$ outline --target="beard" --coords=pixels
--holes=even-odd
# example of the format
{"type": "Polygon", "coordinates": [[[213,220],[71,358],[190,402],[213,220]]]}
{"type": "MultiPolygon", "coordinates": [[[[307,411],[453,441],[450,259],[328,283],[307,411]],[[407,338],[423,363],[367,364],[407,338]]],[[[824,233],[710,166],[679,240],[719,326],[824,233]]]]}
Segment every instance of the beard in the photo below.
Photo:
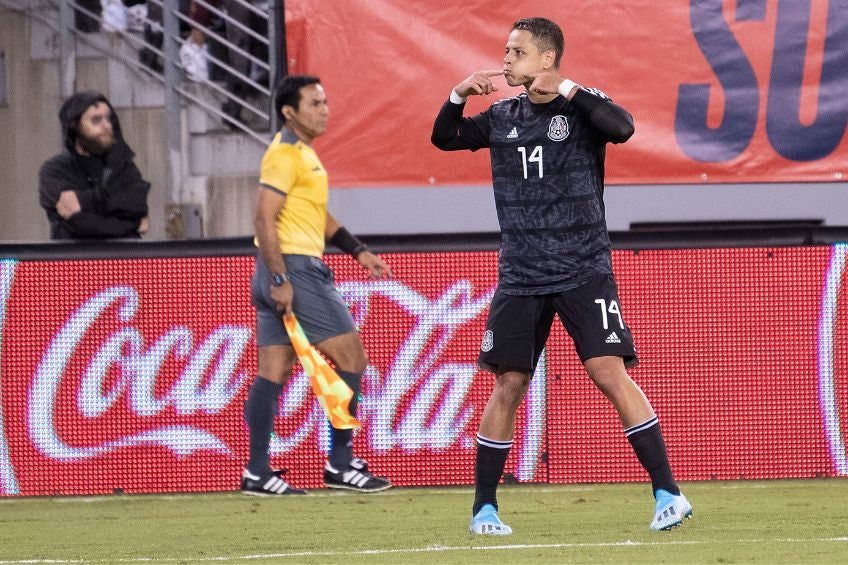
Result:
{"type": "Polygon", "coordinates": [[[94,137],[89,137],[82,134],[78,135],[77,142],[81,148],[91,155],[102,155],[111,149],[115,143],[115,139],[114,135],[111,135],[106,139],[94,137]]]}

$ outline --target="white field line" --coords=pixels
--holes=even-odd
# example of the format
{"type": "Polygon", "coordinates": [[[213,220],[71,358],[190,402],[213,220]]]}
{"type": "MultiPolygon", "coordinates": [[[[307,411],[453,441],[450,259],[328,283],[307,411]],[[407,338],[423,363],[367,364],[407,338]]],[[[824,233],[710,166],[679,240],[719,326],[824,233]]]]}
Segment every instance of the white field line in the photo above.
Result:
{"type": "Polygon", "coordinates": [[[224,556],[190,557],[144,557],[102,560],[54,559],[0,560],[0,565],[16,565],[69,564],[78,563],[87,564],[110,563],[160,563],[187,562],[192,563],[209,562],[247,561],[263,559],[278,559],[312,557],[352,557],[377,555],[458,552],[532,550],[541,549],[597,548],[714,545],[725,544],[800,543],[848,543],[848,537],[833,537],[831,538],[772,538],[728,540],[724,541],[712,540],[669,541],[645,542],[628,540],[613,542],[535,544],[518,544],[483,546],[432,546],[416,548],[379,549],[347,551],[309,551],[263,554],[224,556]]]}

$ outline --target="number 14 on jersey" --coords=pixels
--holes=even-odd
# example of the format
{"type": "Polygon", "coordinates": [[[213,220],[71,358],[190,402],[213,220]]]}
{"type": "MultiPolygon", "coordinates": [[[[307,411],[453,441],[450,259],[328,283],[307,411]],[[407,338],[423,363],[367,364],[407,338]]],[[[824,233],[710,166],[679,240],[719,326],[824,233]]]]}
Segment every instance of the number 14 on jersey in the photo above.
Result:
{"type": "Polygon", "coordinates": [[[527,152],[527,148],[523,146],[517,148],[517,151],[522,155],[523,177],[524,179],[528,179],[528,163],[538,163],[538,178],[543,178],[544,175],[543,170],[543,158],[542,160],[543,150],[542,146],[535,146],[528,157],[527,152]]]}

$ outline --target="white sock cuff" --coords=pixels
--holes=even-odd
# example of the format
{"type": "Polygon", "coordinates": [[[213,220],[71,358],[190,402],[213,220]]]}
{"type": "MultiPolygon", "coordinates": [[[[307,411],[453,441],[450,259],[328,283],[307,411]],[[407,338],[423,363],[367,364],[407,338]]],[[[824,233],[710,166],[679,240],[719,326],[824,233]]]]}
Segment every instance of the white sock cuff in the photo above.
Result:
{"type": "Polygon", "coordinates": [[[641,424],[625,429],[624,433],[627,438],[634,433],[647,429],[653,426],[658,424],[658,417],[654,415],[654,417],[641,424]]]}
{"type": "Polygon", "coordinates": [[[505,440],[493,440],[477,434],[476,438],[478,445],[482,445],[493,448],[498,449],[507,449],[511,448],[513,441],[512,439],[504,441],[505,440]]]}

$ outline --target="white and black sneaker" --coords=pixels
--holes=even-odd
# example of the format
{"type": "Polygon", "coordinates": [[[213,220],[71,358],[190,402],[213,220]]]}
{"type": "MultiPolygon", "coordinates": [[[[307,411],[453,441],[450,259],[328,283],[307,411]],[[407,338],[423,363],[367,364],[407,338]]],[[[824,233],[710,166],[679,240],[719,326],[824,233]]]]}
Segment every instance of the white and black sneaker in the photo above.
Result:
{"type": "Polygon", "coordinates": [[[300,495],[308,494],[306,490],[295,488],[290,485],[282,478],[287,470],[273,470],[268,474],[263,476],[255,475],[244,469],[241,481],[241,492],[246,495],[261,496],[300,495]]]}
{"type": "Polygon", "coordinates": [[[331,466],[329,462],[325,463],[324,474],[324,484],[329,488],[343,489],[367,493],[378,492],[391,488],[392,484],[388,479],[375,476],[369,472],[367,463],[363,459],[354,458],[346,470],[338,470],[331,466]]]}

